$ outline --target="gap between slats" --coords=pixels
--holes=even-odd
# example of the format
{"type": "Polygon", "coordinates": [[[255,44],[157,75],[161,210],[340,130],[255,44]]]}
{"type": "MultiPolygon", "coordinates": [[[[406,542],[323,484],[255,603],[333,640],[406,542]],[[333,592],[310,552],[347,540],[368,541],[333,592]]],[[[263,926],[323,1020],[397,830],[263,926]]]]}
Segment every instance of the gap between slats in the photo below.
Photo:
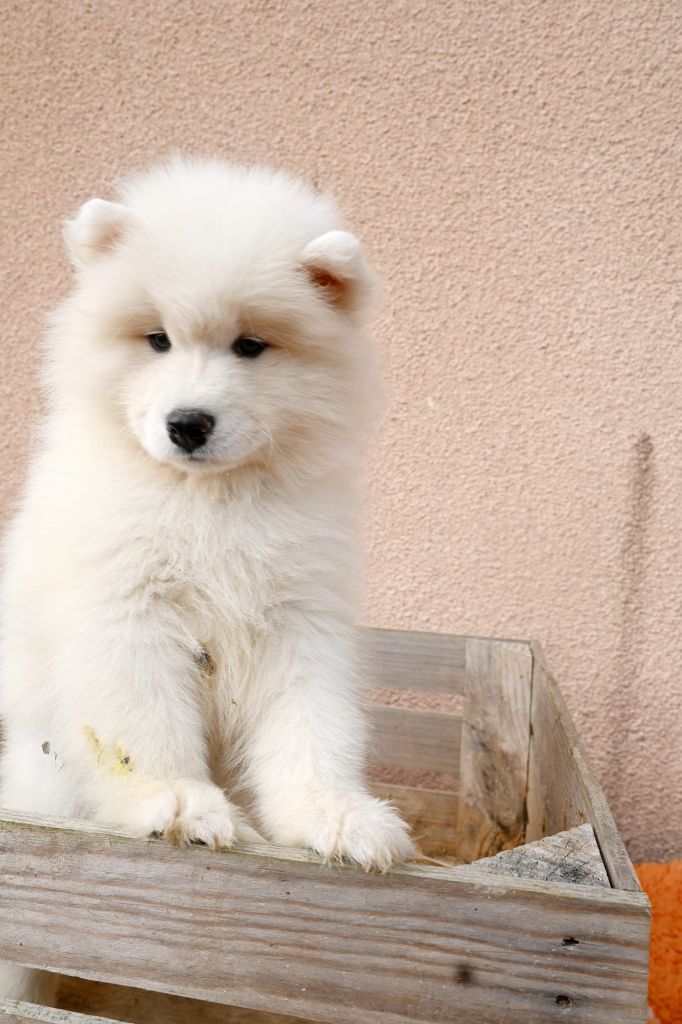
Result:
{"type": "Polygon", "coordinates": [[[375,704],[369,707],[371,723],[369,779],[374,793],[392,801],[410,825],[414,837],[423,853],[430,857],[456,852],[456,829],[458,798],[459,762],[462,727],[462,718],[457,715],[408,708],[375,704]]]}

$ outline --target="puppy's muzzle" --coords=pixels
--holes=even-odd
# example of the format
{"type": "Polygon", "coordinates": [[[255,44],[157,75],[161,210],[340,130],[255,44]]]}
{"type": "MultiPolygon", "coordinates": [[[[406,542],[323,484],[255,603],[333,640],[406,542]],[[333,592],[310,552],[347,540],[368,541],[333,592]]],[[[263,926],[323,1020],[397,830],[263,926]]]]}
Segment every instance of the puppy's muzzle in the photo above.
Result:
{"type": "Polygon", "coordinates": [[[215,417],[205,411],[190,409],[175,409],[168,415],[166,422],[168,435],[174,444],[189,453],[204,445],[215,427],[215,417]]]}

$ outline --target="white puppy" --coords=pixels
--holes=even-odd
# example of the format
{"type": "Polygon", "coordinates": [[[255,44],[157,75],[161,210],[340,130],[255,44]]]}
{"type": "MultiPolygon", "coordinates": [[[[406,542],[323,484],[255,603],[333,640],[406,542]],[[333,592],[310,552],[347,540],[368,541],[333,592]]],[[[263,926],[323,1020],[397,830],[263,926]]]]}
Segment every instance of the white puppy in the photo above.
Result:
{"type": "Polygon", "coordinates": [[[248,808],[259,831],[278,844],[310,847],[328,858],[346,858],[367,868],[385,869],[413,852],[406,827],[392,808],[369,795],[363,776],[367,732],[359,698],[353,619],[355,484],[373,383],[371,346],[360,325],[374,286],[356,238],[339,229],[331,202],[283,175],[207,162],[176,161],[127,182],[117,203],[91,199],[66,228],[68,247],[77,272],[75,290],[55,315],[50,335],[47,379],[50,407],[21,507],[9,533],[2,605],[1,706],[5,735],[0,803],[11,808],[113,822],[139,833],[222,848],[252,832],[228,793],[248,808]]]}

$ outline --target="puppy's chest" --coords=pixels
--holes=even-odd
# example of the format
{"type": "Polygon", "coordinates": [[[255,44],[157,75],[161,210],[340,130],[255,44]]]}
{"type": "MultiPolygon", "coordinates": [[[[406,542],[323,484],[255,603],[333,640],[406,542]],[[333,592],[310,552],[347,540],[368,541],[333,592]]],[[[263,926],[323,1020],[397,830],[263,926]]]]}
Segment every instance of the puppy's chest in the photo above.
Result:
{"type": "Polygon", "coordinates": [[[168,577],[163,599],[169,602],[187,635],[202,690],[208,696],[225,699],[242,690],[252,674],[254,656],[271,627],[279,592],[274,573],[256,560],[244,558],[239,552],[225,551],[208,562],[196,557],[187,559],[168,577]]]}
{"type": "Polygon", "coordinates": [[[194,521],[193,527],[180,534],[171,526],[165,535],[155,574],[159,598],[173,605],[176,620],[180,621],[190,640],[202,687],[209,693],[232,699],[238,691],[244,691],[253,677],[255,659],[278,622],[282,607],[298,597],[310,575],[308,561],[301,556],[306,547],[303,537],[286,528],[286,516],[278,516],[274,523],[261,513],[228,521],[215,518],[194,521]]]}
{"type": "Polygon", "coordinates": [[[202,533],[190,532],[166,543],[158,555],[154,575],[160,587],[160,595],[177,606],[179,611],[190,619],[199,619],[207,624],[205,628],[236,629],[261,624],[266,610],[273,602],[279,589],[278,556],[268,545],[236,541],[207,529],[202,533]]]}
{"type": "Polygon", "coordinates": [[[196,667],[196,691],[201,703],[206,732],[212,750],[224,752],[224,744],[239,735],[250,717],[250,709],[258,684],[259,659],[268,632],[252,622],[229,620],[209,615],[196,620],[193,630],[193,660],[196,667]]]}

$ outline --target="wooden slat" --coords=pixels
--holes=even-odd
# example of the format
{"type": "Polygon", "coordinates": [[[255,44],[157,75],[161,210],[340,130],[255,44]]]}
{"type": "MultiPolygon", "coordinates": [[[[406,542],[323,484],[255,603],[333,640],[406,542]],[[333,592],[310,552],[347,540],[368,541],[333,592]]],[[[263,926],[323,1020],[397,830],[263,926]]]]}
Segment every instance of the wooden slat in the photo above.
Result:
{"type": "MultiPolygon", "coordinates": [[[[31,1003],[0,999],[0,1024],[45,1024],[112,1024],[112,1018],[96,1017],[42,1006],[31,1003]]],[[[113,1024],[128,1024],[119,1020],[113,1020],[113,1024]]]]}
{"type": "Polygon", "coordinates": [[[447,869],[417,865],[382,876],[320,866],[305,852],[281,851],[267,857],[241,852],[220,855],[201,848],[175,849],[160,841],[142,841],[69,821],[38,826],[30,816],[14,816],[0,825],[0,959],[88,977],[339,1024],[438,1024],[460,1020],[472,1024],[565,1024],[568,1003],[573,1024],[641,1024],[645,1014],[648,941],[647,900],[642,894],[501,877],[468,867],[447,869]]]}
{"type": "Polygon", "coordinates": [[[532,724],[527,803],[528,813],[527,839],[534,840],[588,822],[592,824],[612,885],[625,890],[640,891],[639,883],[601,788],[582,750],[575,728],[558,687],[547,668],[541,649],[534,644],[532,724]]]}
{"type": "Polygon", "coordinates": [[[456,850],[457,838],[456,821],[458,798],[456,793],[424,789],[373,782],[370,787],[375,794],[393,802],[409,825],[421,851],[426,855],[453,854],[456,850]]]}
{"type": "Polygon", "coordinates": [[[464,677],[465,638],[442,634],[373,629],[364,629],[362,633],[362,663],[365,676],[370,686],[404,690],[460,694],[464,692],[464,677]]]}
{"type": "Polygon", "coordinates": [[[460,837],[459,852],[463,859],[473,861],[519,845],[525,841],[526,811],[525,806],[530,725],[532,654],[528,644],[504,641],[468,639],[466,650],[467,689],[462,732],[460,769],[460,800],[458,822],[460,837]]]}
{"type": "Polygon", "coordinates": [[[493,857],[477,860],[473,866],[478,870],[492,871],[500,874],[610,888],[609,879],[591,825],[586,824],[561,833],[505,851],[493,857]]]}
{"type": "Polygon", "coordinates": [[[373,728],[370,738],[369,754],[372,763],[399,766],[409,771],[422,772],[430,771],[452,775],[457,773],[459,764],[462,721],[458,716],[439,713],[377,705],[373,705],[368,709],[373,728]]]}
{"type": "MultiPolygon", "coordinates": [[[[135,988],[64,976],[60,980],[58,1005],[66,1009],[98,1014],[131,1024],[314,1024],[310,1020],[235,1007],[135,988]]],[[[73,1024],[82,1024],[79,1017],[73,1024]]],[[[0,1024],[4,1023],[0,1015],[0,1024]]]]}

